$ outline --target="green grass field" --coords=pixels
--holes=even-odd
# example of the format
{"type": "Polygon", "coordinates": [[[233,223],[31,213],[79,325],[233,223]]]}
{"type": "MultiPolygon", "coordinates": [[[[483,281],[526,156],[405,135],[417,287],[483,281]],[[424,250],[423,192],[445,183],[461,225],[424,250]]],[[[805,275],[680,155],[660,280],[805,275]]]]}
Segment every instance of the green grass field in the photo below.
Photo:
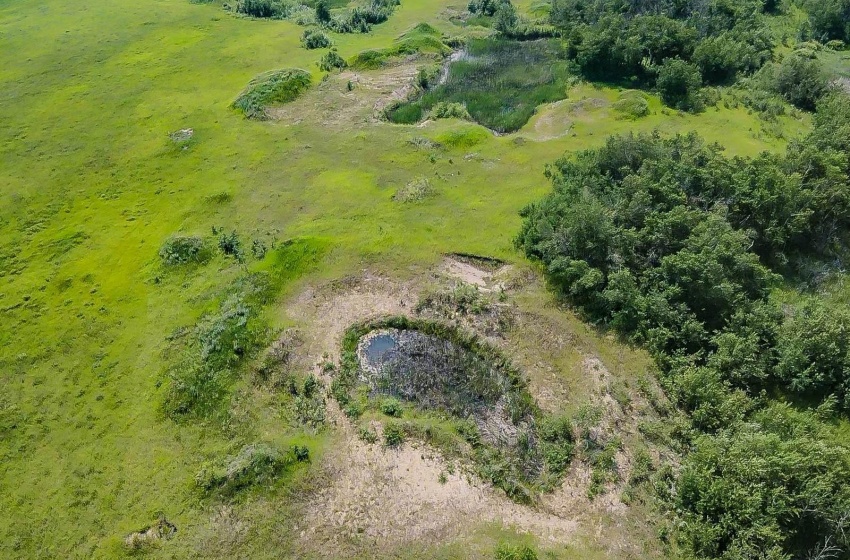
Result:
{"type": "MultiPolygon", "coordinates": [[[[448,252],[482,253],[515,262],[523,260],[511,245],[520,223],[518,210],[548,190],[542,165],[569,151],[600,143],[611,132],[659,129],[666,133],[695,130],[741,155],[782,148],[785,141],[762,133],[758,119],[744,110],[710,109],[698,116],[667,114],[653,97],[651,116],[637,121],[618,120],[606,111],[581,111],[570,134],[542,142],[526,130],[500,138],[473,124],[444,120],[423,129],[389,123],[326,129],[308,118],[297,124],[248,121],[229,106],[254,76],[278,68],[304,68],[320,79],[317,63],[322,53],[299,47],[302,28],[286,21],[257,21],[232,16],[217,5],[174,0],[64,2],[57,0],[1,0],[0,9],[0,479],[0,558],[80,558],[124,556],[123,537],[165,513],[178,527],[178,538],[152,553],[160,557],[284,557],[293,554],[287,496],[311,484],[302,468],[283,487],[248,495],[238,506],[240,519],[251,527],[237,544],[222,545],[209,532],[209,520],[218,506],[198,496],[192,483],[200,465],[259,439],[277,444],[308,443],[315,463],[335,436],[305,434],[276,412],[276,403],[242,387],[244,416],[226,424],[167,421],[160,410],[167,338],[178,327],[193,324],[245,270],[222,256],[199,268],[163,272],[157,258],[162,242],[174,233],[207,235],[213,226],[237,231],[246,240],[303,238],[325,248],[315,265],[289,274],[277,298],[281,303],[307,285],[367,270],[404,278],[423,272],[448,252]],[[392,201],[397,188],[423,175],[430,177],[437,194],[411,206],[392,201]],[[420,135],[442,143],[445,150],[426,152],[406,142],[420,135]],[[194,130],[192,141],[177,147],[168,134],[187,127],[194,130]]],[[[393,16],[369,34],[334,35],[333,39],[345,59],[368,48],[383,48],[414,25],[426,21],[449,35],[460,32],[441,15],[448,5],[462,10],[466,2],[404,0],[393,16]]],[[[567,97],[616,99],[616,91],[582,86],[567,97]]],[[[296,322],[282,306],[270,306],[267,316],[276,329],[296,322]]],[[[463,545],[440,543],[441,558],[464,554],[463,545]]],[[[806,123],[784,119],[788,137],[806,128],[806,123]]]]}

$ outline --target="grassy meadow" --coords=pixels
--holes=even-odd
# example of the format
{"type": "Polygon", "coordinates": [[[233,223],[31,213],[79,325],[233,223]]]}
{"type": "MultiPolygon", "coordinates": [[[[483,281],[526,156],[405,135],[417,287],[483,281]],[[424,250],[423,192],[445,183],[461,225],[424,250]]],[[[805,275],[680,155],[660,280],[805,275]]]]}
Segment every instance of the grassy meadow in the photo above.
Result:
{"type": "MultiPolygon", "coordinates": [[[[523,260],[512,244],[520,223],[519,210],[548,190],[542,166],[566,152],[601,143],[608,134],[630,130],[695,131],[740,155],[782,149],[787,139],[807,129],[807,122],[782,117],[783,139],[765,132],[759,119],[744,109],[711,108],[697,116],[665,111],[653,96],[650,115],[638,120],[620,119],[606,108],[561,106],[539,112],[515,135],[496,136],[479,125],[455,120],[436,121],[425,127],[380,123],[324,128],[317,117],[296,123],[249,121],[229,106],[254,76],[279,68],[304,68],[318,83],[320,51],[308,51],[298,44],[304,28],[286,21],[261,21],[233,16],[216,3],[167,0],[65,2],[58,0],[0,0],[0,513],[0,558],[83,558],[124,556],[123,537],[166,512],[181,536],[153,554],[159,557],[219,557],[233,551],[205,532],[217,503],[199,497],[192,484],[201,464],[259,439],[281,445],[308,444],[315,464],[333,441],[333,433],[311,434],[294,427],[271,400],[236,382],[246,402],[233,406],[242,413],[223,423],[165,419],[161,407],[169,335],[215,307],[230,285],[249,271],[268,270],[282,279],[273,305],[267,307],[268,320],[275,330],[296,323],[283,304],[307,285],[369,270],[403,279],[429,269],[447,252],[481,253],[514,262],[523,260]],[[281,272],[263,260],[240,264],[220,255],[204,265],[164,271],[157,256],[162,243],[174,233],[208,235],[213,226],[240,233],[244,242],[299,239],[318,249],[313,258],[281,272]],[[398,204],[392,197],[399,187],[426,176],[437,194],[416,204],[398,204]],[[573,121],[569,134],[536,134],[534,125],[545,116],[573,121]],[[444,145],[442,149],[425,150],[408,142],[421,136],[444,145]],[[189,142],[176,144],[168,134],[190,127],[195,133],[189,142]]],[[[283,557],[293,554],[287,495],[309,485],[306,467],[294,470],[285,486],[247,495],[238,505],[241,522],[250,525],[239,544],[242,558],[283,557]]],[[[332,35],[345,59],[367,49],[385,48],[412,26],[425,21],[450,36],[460,32],[444,15],[446,8],[464,9],[466,3],[453,0],[404,0],[391,18],[368,34],[332,35]]],[[[618,91],[581,85],[567,93],[568,105],[587,99],[617,100],[618,91]]],[[[465,547],[448,543],[434,557],[462,555],[465,547]]]]}

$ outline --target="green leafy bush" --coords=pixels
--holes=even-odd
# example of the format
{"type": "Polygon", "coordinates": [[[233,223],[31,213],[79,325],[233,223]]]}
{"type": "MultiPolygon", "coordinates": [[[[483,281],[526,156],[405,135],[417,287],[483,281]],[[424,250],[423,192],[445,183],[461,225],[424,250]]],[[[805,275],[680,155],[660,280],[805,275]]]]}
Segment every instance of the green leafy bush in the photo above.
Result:
{"type": "Polygon", "coordinates": [[[383,431],[384,439],[384,443],[386,447],[399,447],[405,440],[405,430],[401,424],[394,422],[389,422],[384,425],[383,431]]]}
{"type": "Polygon", "coordinates": [[[795,315],[784,325],[778,341],[779,359],[777,366],[778,376],[785,381],[790,389],[797,393],[820,401],[833,394],[845,410],[850,410],[850,312],[843,308],[829,305],[815,298],[811,298],[798,308],[795,315]]]}
{"type": "Polygon", "coordinates": [[[699,69],[694,65],[677,58],[667,60],[659,69],[656,86],[664,103],[677,109],[688,111],[696,111],[702,108],[703,104],[699,96],[702,80],[699,69]]]}
{"type": "Polygon", "coordinates": [[[507,543],[500,543],[497,548],[494,555],[495,560],[537,560],[538,557],[534,549],[527,545],[515,545],[507,543]]]}
{"type": "Polygon", "coordinates": [[[382,413],[386,415],[391,417],[400,418],[403,414],[403,409],[401,403],[397,399],[393,398],[386,398],[381,401],[380,405],[380,409],[382,413]]]}
{"type": "Polygon", "coordinates": [[[311,86],[311,75],[302,69],[286,69],[269,72],[261,75],[251,81],[246,88],[233,103],[233,107],[245,114],[247,118],[262,119],[266,118],[266,110],[269,106],[291,102],[302,94],[311,86]]]}
{"type": "Polygon", "coordinates": [[[338,53],[336,49],[332,49],[324,55],[323,55],[318,64],[321,70],[329,72],[347,67],[347,63],[338,53]]]}
{"type": "Polygon", "coordinates": [[[809,110],[814,110],[819,100],[827,93],[829,81],[821,63],[816,59],[811,59],[798,55],[790,55],[785,58],[775,71],[774,85],[775,91],[781,95],[790,103],[802,109],[809,110]]]}
{"type": "Polygon", "coordinates": [[[463,103],[449,102],[438,102],[430,111],[428,115],[430,119],[446,119],[453,118],[465,120],[472,120],[471,116],[463,103]]]}
{"type": "Polygon", "coordinates": [[[331,47],[332,43],[330,39],[323,31],[314,29],[306,29],[301,38],[301,44],[308,50],[331,47]]]}
{"type": "Polygon", "coordinates": [[[285,10],[283,2],[276,0],[237,0],[235,8],[236,12],[258,18],[267,18],[280,17],[284,15],[285,10]]]}

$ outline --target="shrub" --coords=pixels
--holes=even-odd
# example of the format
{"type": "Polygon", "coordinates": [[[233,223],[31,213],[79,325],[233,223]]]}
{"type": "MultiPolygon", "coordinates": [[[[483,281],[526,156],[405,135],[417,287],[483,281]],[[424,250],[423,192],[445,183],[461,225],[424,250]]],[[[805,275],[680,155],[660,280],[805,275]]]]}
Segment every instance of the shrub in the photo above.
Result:
{"type": "Polygon", "coordinates": [[[302,45],[307,49],[312,50],[312,49],[327,48],[332,46],[332,43],[330,39],[322,30],[309,29],[304,31],[301,40],[302,45]]]}
{"type": "Polygon", "coordinates": [[[473,120],[466,107],[463,103],[451,102],[438,102],[431,110],[428,115],[430,119],[444,119],[455,118],[465,120],[473,120]]]}
{"type": "Polygon", "coordinates": [[[331,15],[329,7],[326,0],[320,0],[316,3],[315,10],[315,15],[316,21],[323,25],[328,24],[331,20],[331,15]]]}
{"type": "Polygon", "coordinates": [[[311,83],[310,74],[303,70],[297,69],[284,69],[263,74],[252,80],[247,87],[233,103],[233,107],[239,110],[249,118],[261,119],[266,118],[266,108],[272,105],[287,103],[294,100],[310,87],[311,83]]]}
{"type": "Polygon", "coordinates": [[[497,560],[537,560],[538,557],[534,549],[527,545],[513,545],[506,543],[500,543],[495,552],[494,558],[497,560]]]}
{"type": "Polygon", "coordinates": [[[828,90],[828,79],[820,62],[816,59],[811,59],[797,55],[792,55],[785,58],[776,70],[774,86],[776,92],[783,96],[787,101],[799,108],[811,111],[815,109],[818,102],[828,90]]]}
{"type": "Polygon", "coordinates": [[[342,69],[347,67],[347,63],[338,53],[336,49],[332,49],[322,57],[318,64],[321,70],[324,71],[330,72],[337,69],[342,69]]]}
{"type": "Polygon", "coordinates": [[[366,443],[371,444],[376,443],[378,438],[377,433],[373,430],[367,427],[361,427],[358,431],[358,435],[360,439],[366,443]]]}
{"type": "Polygon", "coordinates": [[[384,437],[384,443],[386,447],[397,447],[403,443],[405,439],[405,432],[403,427],[401,424],[394,422],[389,422],[384,425],[383,433],[384,437]]]}
{"type": "Polygon", "coordinates": [[[244,257],[240,239],[234,230],[230,234],[222,233],[219,238],[218,245],[223,254],[233,257],[238,261],[242,261],[244,257]]]}
{"type": "Polygon", "coordinates": [[[694,65],[677,58],[665,61],[659,69],[656,86],[665,104],[677,109],[687,111],[695,111],[702,109],[702,103],[699,97],[699,90],[702,84],[702,79],[698,68],[694,65]]]}
{"type": "Polygon", "coordinates": [[[468,11],[473,14],[488,16],[494,16],[499,8],[504,4],[510,2],[510,0],[471,0],[468,5],[468,11]]]}
{"type": "Polygon", "coordinates": [[[206,243],[202,238],[193,236],[173,236],[167,239],[160,249],[159,255],[163,263],[170,266],[192,263],[202,264],[208,261],[211,256],[211,253],[206,243]]]}
{"type": "Polygon", "coordinates": [[[401,403],[397,399],[391,398],[386,398],[381,401],[380,405],[380,409],[382,413],[386,415],[391,417],[400,418],[403,413],[403,409],[401,403]]]}
{"type": "Polygon", "coordinates": [[[259,18],[269,18],[282,16],[284,12],[284,8],[282,2],[275,0],[238,0],[236,4],[236,12],[259,18]]]}
{"type": "Polygon", "coordinates": [[[808,300],[799,308],[794,316],[783,325],[778,344],[779,354],[777,372],[791,390],[804,396],[821,400],[830,395],[835,395],[844,410],[850,410],[850,314],[846,309],[829,305],[813,298],[808,300]]]}

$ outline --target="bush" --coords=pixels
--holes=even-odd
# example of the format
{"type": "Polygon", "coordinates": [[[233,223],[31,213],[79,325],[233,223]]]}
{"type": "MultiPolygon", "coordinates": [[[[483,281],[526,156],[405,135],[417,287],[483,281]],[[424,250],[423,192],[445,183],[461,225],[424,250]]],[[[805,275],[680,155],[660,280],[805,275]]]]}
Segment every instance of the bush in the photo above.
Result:
{"type": "Polygon", "coordinates": [[[384,425],[383,435],[384,433],[384,443],[386,447],[399,447],[405,440],[405,432],[403,427],[401,424],[393,422],[389,422],[384,425]]]}
{"type": "Polygon", "coordinates": [[[338,53],[336,49],[332,49],[322,57],[318,64],[322,71],[330,72],[337,69],[342,69],[347,67],[347,63],[338,53]]]}
{"type": "Polygon", "coordinates": [[[186,264],[191,263],[202,264],[208,261],[211,257],[211,253],[206,243],[202,238],[193,236],[173,236],[167,239],[159,251],[159,255],[163,263],[170,266],[186,264]]]}
{"type": "Polygon", "coordinates": [[[330,39],[325,33],[320,30],[309,29],[304,31],[301,40],[302,45],[307,49],[312,50],[312,49],[327,48],[332,46],[332,43],[330,39]]]}
{"type": "Polygon", "coordinates": [[[827,93],[829,81],[820,62],[816,59],[811,59],[796,55],[792,55],[785,58],[776,70],[774,86],[776,92],[783,96],[787,101],[799,108],[811,111],[815,109],[819,100],[827,93]]]}
{"type": "Polygon", "coordinates": [[[439,102],[431,110],[428,116],[432,119],[444,119],[455,118],[465,120],[473,120],[463,103],[439,102]]]}
{"type": "Polygon", "coordinates": [[[285,69],[267,73],[257,77],[250,82],[248,86],[233,103],[233,107],[243,112],[247,118],[266,119],[266,108],[272,105],[291,102],[302,94],[311,86],[311,75],[304,70],[294,69],[285,69]]]}
{"type": "Polygon", "coordinates": [[[329,7],[326,0],[320,0],[316,3],[315,10],[315,17],[317,22],[323,25],[325,25],[331,22],[331,15],[329,7]]]}
{"type": "Polygon", "coordinates": [[[403,413],[403,409],[401,403],[397,399],[391,398],[386,398],[381,401],[380,405],[380,409],[382,413],[386,415],[391,417],[400,418],[403,413]]]}
{"type": "Polygon", "coordinates": [[[221,233],[218,242],[218,246],[222,253],[228,256],[234,257],[238,261],[242,261],[244,258],[244,254],[242,248],[241,241],[235,231],[233,231],[229,234],[221,233]]]}
{"type": "Polygon", "coordinates": [[[685,458],[675,494],[675,507],[682,513],[680,541],[697,558],[807,558],[826,542],[844,550],[848,543],[843,520],[850,505],[850,490],[846,483],[850,470],[850,456],[846,447],[832,442],[810,414],[793,412],[783,405],[775,405],[760,413],[750,422],[716,436],[703,436],[694,441],[694,451],[685,458]]]}
{"type": "Polygon", "coordinates": [[[664,103],[671,107],[685,111],[696,111],[702,109],[702,103],[698,95],[702,84],[702,79],[698,68],[694,65],[679,59],[669,59],[660,67],[656,85],[664,103]]]}
{"type": "Polygon", "coordinates": [[[537,560],[538,557],[534,549],[527,545],[513,545],[506,543],[500,543],[495,552],[494,558],[497,560],[537,560]]]}
{"type": "Polygon", "coordinates": [[[806,301],[783,327],[779,339],[779,359],[777,370],[779,376],[792,391],[809,398],[814,398],[820,401],[833,394],[845,410],[850,410],[850,312],[843,308],[829,305],[817,299],[813,298],[806,301]]]}
{"type": "Polygon", "coordinates": [[[238,0],[236,4],[236,12],[259,18],[264,18],[281,17],[284,13],[284,7],[282,2],[275,0],[238,0]]]}

